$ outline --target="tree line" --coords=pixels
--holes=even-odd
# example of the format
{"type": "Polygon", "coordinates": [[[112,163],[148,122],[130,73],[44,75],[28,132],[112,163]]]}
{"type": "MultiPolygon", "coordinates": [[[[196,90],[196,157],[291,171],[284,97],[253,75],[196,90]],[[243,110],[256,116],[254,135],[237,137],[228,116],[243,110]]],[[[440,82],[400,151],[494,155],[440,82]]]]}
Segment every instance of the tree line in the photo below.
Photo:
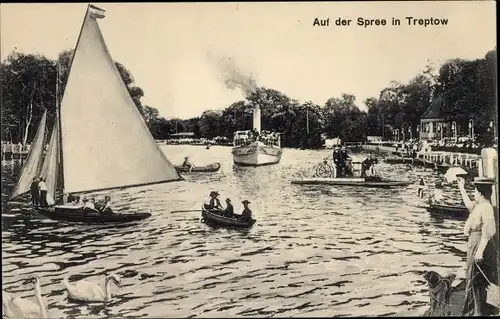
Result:
{"type": "MultiPolygon", "coordinates": [[[[489,124],[496,114],[496,48],[486,53],[484,58],[473,60],[453,59],[446,62],[437,70],[430,64],[406,84],[394,81],[381,91],[379,97],[372,97],[363,101],[364,108],[360,108],[355,96],[345,92],[339,97],[331,97],[322,106],[309,101],[302,103],[274,89],[259,87],[247,93],[247,98],[216,110],[206,110],[200,116],[189,119],[165,118],[160,116],[157,109],[142,104],[143,90],[135,84],[132,74],[121,64],[116,61],[116,66],[133,100],[155,139],[166,139],[172,134],[178,132],[194,132],[196,137],[213,138],[217,136],[231,137],[236,130],[252,129],[252,112],[255,106],[261,107],[262,129],[282,133],[282,145],[287,147],[316,148],[323,146],[323,138],[339,137],[343,141],[365,141],[367,136],[381,136],[387,140],[391,140],[395,129],[411,131],[413,136],[417,136],[421,116],[439,95],[443,100],[442,111],[447,121],[456,121],[459,127],[467,129],[469,120],[474,119],[475,133],[480,141],[491,141],[492,135],[489,124]]],[[[34,136],[37,124],[46,108],[49,115],[49,124],[54,121],[56,93],[56,62],[38,54],[25,54],[14,52],[0,65],[2,102],[2,140],[11,140],[15,142],[29,142],[34,136]]],[[[63,91],[73,51],[66,51],[60,54],[57,61],[60,69],[60,93],[63,91]]]]}

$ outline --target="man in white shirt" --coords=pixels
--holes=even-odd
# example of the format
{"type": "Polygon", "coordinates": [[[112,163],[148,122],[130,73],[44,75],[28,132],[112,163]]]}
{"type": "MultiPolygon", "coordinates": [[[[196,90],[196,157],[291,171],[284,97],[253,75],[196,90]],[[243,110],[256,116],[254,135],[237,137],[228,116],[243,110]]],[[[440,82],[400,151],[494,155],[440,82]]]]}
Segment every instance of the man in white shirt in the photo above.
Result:
{"type": "Polygon", "coordinates": [[[44,178],[40,178],[40,180],[38,184],[38,187],[40,191],[40,205],[43,209],[44,208],[48,207],[47,198],[47,186],[44,178]]]}

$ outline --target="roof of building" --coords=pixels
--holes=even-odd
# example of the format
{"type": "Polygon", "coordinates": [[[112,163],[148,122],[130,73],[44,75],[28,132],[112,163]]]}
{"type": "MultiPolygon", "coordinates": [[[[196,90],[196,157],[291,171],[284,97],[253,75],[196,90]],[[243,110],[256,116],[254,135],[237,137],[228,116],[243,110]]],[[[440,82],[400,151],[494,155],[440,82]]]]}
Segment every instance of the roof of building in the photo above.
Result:
{"type": "Polygon", "coordinates": [[[182,132],[178,133],[170,134],[170,136],[194,136],[194,132],[182,132]]]}
{"type": "Polygon", "coordinates": [[[445,104],[445,100],[443,96],[439,95],[438,97],[434,99],[429,107],[424,113],[421,117],[421,119],[444,119],[445,117],[442,110],[445,104]]]}

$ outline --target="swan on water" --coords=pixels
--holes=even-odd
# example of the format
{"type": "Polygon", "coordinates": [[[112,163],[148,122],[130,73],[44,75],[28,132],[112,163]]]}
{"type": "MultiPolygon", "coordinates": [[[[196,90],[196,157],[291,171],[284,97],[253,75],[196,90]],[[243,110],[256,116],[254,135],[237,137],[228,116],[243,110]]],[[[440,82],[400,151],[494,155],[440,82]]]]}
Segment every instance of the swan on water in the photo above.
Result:
{"type": "Polygon", "coordinates": [[[67,290],[70,298],[76,300],[90,302],[106,302],[110,300],[112,296],[111,293],[111,282],[114,282],[117,287],[121,287],[121,278],[116,274],[111,274],[106,276],[105,283],[105,291],[98,285],[92,282],[85,280],[81,280],[72,285],[69,281],[69,274],[64,278],[63,283],[67,290]]]}
{"type": "Polygon", "coordinates": [[[22,283],[25,285],[31,283],[35,284],[35,295],[37,303],[31,301],[20,297],[13,298],[8,294],[4,292],[2,298],[2,302],[4,315],[8,318],[48,318],[47,311],[46,300],[42,296],[39,277],[32,275],[28,279],[22,283]]]}

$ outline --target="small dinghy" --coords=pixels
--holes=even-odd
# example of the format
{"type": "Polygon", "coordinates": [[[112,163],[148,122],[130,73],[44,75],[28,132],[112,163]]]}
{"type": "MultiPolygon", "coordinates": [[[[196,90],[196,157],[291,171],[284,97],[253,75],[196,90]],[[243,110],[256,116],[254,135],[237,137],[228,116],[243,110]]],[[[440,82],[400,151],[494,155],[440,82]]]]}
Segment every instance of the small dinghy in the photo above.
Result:
{"type": "Polygon", "coordinates": [[[233,228],[250,228],[255,224],[256,220],[252,218],[250,221],[246,221],[239,218],[228,217],[224,216],[219,212],[210,211],[206,210],[202,210],[202,221],[213,226],[233,228]]]}
{"type": "Polygon", "coordinates": [[[189,167],[183,166],[175,166],[175,169],[180,173],[187,173],[192,172],[190,173],[207,172],[216,172],[220,169],[221,165],[220,163],[214,163],[204,166],[198,166],[194,167],[190,172],[189,167]]]}
{"type": "Polygon", "coordinates": [[[431,215],[436,215],[440,217],[445,217],[461,219],[465,219],[469,216],[469,212],[467,208],[463,205],[457,205],[435,204],[430,204],[427,208],[431,215]]]}
{"type": "Polygon", "coordinates": [[[124,223],[142,220],[150,217],[151,213],[113,213],[115,212],[107,213],[100,213],[96,211],[72,206],[55,206],[57,207],[44,209],[42,208],[36,208],[36,211],[40,214],[53,220],[73,222],[78,222],[90,224],[103,223],[124,223]]]}

